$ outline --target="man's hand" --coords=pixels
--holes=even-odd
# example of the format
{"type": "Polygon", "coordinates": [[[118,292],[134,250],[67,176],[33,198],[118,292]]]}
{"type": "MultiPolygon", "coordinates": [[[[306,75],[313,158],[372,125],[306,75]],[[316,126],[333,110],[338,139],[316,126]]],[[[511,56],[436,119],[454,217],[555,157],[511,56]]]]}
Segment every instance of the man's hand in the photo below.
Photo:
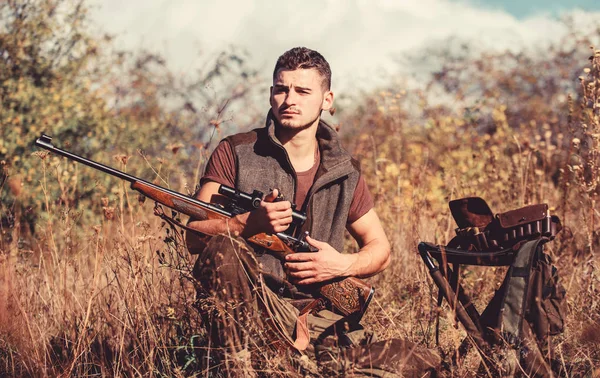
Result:
{"type": "MultiPolygon", "coordinates": [[[[275,202],[280,192],[276,189],[265,196],[258,208],[252,211],[237,215],[229,219],[220,219],[194,220],[188,224],[188,226],[209,235],[215,235],[229,232],[235,235],[240,235],[245,238],[261,233],[267,233],[271,234],[284,231],[287,229],[292,221],[292,214],[291,203],[288,201],[279,201],[275,202]]],[[[195,198],[205,202],[227,205],[229,200],[217,192],[221,184],[209,181],[204,184],[195,198]]],[[[188,248],[193,248],[196,236],[189,234],[188,243],[188,248]]]]}
{"type": "Polygon", "coordinates": [[[352,276],[362,278],[370,277],[384,270],[390,264],[390,245],[376,213],[373,209],[347,227],[349,231],[359,244],[360,250],[353,254],[341,254],[328,244],[314,239],[307,236],[307,242],[318,249],[318,252],[306,253],[294,253],[287,255],[285,264],[291,280],[298,284],[310,284],[330,280],[335,278],[352,276]]]}
{"type": "Polygon", "coordinates": [[[265,197],[258,208],[250,212],[239,215],[235,217],[242,227],[242,231],[241,236],[248,237],[261,233],[273,234],[287,230],[292,222],[292,210],[290,201],[280,201],[274,202],[277,198],[279,194],[279,190],[275,189],[265,197]]]}
{"type": "Polygon", "coordinates": [[[336,250],[327,243],[319,241],[307,236],[306,241],[312,246],[318,249],[318,252],[295,253],[286,256],[285,268],[288,270],[290,279],[297,284],[310,284],[329,280],[340,277],[352,275],[351,270],[352,266],[358,257],[356,254],[342,254],[336,250]]]}

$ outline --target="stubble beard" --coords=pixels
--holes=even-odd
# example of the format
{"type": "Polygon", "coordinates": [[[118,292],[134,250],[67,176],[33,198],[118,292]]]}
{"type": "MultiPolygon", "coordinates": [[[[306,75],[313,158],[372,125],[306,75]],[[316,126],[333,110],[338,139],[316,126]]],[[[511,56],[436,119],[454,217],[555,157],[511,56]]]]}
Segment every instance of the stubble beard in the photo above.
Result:
{"type": "Polygon", "coordinates": [[[297,132],[310,128],[320,117],[320,112],[316,114],[316,115],[312,120],[308,122],[303,124],[299,124],[298,121],[290,120],[276,120],[279,122],[277,122],[281,128],[287,131],[299,131],[297,132]]]}

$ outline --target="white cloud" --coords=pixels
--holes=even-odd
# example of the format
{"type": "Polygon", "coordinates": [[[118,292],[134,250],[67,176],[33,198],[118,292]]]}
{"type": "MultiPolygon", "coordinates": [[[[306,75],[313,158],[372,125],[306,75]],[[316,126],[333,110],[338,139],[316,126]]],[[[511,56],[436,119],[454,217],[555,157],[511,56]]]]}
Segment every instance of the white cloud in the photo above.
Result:
{"type": "MultiPolygon", "coordinates": [[[[277,58],[284,51],[294,46],[303,45],[320,51],[330,62],[334,75],[334,84],[350,88],[357,77],[362,82],[379,69],[392,70],[400,69],[404,72],[419,71],[420,67],[399,67],[396,57],[436,44],[451,36],[470,41],[481,49],[495,50],[512,49],[516,50],[557,39],[567,31],[562,23],[544,14],[521,20],[501,10],[480,8],[465,2],[451,2],[447,0],[294,0],[278,1],[256,0],[225,1],[159,0],[94,0],[98,8],[93,14],[96,21],[106,31],[117,34],[117,43],[127,48],[143,47],[164,53],[174,69],[183,71],[195,68],[199,48],[206,52],[216,52],[229,45],[241,46],[251,53],[257,67],[262,67],[267,79],[277,58]]],[[[574,16],[587,22],[600,19],[600,13],[575,12],[574,16]]]]}

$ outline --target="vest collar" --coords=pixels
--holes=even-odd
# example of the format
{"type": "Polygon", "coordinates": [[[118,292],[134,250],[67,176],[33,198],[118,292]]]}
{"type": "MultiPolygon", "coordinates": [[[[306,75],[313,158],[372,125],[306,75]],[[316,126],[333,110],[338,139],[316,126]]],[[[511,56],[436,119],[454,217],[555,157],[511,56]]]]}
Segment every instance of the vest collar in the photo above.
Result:
{"type": "MultiPolygon", "coordinates": [[[[351,161],[352,157],[341,145],[337,132],[325,120],[320,120],[317,132],[317,138],[320,150],[321,157],[319,170],[317,177],[325,175],[329,177],[330,175],[337,176],[330,179],[334,179],[349,173],[353,169],[351,161]]],[[[275,120],[270,110],[265,125],[268,137],[271,143],[279,147],[284,152],[291,169],[291,165],[287,153],[278,139],[275,134],[275,120]]]]}

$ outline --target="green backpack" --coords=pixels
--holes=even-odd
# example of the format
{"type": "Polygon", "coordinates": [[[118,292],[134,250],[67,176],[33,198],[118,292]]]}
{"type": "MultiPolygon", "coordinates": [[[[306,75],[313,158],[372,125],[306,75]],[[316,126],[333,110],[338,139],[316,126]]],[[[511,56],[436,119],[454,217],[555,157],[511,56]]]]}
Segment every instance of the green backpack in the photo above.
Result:
{"type": "Polygon", "coordinates": [[[554,354],[551,337],[563,332],[566,313],[565,288],[560,284],[558,273],[549,255],[544,252],[544,244],[552,240],[562,227],[557,216],[549,216],[547,205],[534,205],[503,213],[494,215],[482,198],[472,197],[450,202],[450,209],[458,225],[456,237],[445,247],[422,242],[419,246],[419,251],[434,281],[440,290],[439,305],[442,298],[446,298],[468,335],[461,346],[453,363],[459,363],[473,344],[482,356],[480,371],[481,375],[512,376],[522,370],[530,377],[552,377],[554,354]],[[509,267],[502,285],[495,293],[484,311],[480,314],[459,283],[461,265],[502,266],[509,267]]]}

